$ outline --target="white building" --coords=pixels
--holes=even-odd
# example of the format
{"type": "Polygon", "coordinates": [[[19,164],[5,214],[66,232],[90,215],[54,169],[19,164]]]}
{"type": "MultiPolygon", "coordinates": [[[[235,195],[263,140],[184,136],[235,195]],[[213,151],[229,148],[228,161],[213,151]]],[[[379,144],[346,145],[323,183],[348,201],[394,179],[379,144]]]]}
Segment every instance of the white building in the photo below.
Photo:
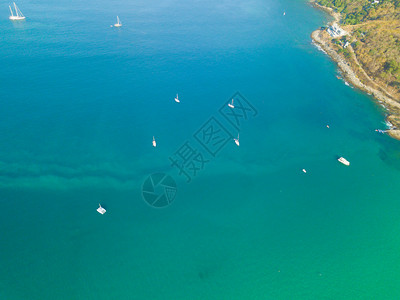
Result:
{"type": "Polygon", "coordinates": [[[347,32],[342,29],[335,23],[333,23],[327,30],[327,32],[332,36],[330,37],[335,37],[333,38],[344,36],[348,34],[347,32]]]}

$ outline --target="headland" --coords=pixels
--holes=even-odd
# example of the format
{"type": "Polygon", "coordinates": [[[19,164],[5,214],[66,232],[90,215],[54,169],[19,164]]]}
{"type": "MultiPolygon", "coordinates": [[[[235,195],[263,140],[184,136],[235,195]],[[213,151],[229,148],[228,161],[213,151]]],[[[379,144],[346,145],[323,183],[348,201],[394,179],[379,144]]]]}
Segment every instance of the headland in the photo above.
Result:
{"type": "Polygon", "coordinates": [[[394,1],[387,0],[381,3],[377,0],[365,0],[362,9],[366,12],[360,16],[360,7],[353,4],[357,1],[349,0],[342,2],[342,6],[338,7],[330,0],[312,0],[311,5],[328,13],[334,18],[327,26],[314,31],[311,36],[315,44],[331,57],[338,65],[345,81],[373,96],[387,111],[387,123],[389,127],[386,132],[394,138],[400,140],[400,55],[400,22],[399,17],[400,7],[396,6],[394,1]]]}

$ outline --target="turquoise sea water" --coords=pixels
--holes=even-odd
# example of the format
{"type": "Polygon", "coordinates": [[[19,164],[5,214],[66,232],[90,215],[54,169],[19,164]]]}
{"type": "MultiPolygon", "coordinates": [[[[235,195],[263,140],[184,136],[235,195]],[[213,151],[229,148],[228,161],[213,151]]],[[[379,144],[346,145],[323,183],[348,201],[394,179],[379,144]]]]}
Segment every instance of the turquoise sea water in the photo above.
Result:
{"type": "Polygon", "coordinates": [[[400,176],[400,143],[373,131],[384,126],[385,112],[368,95],[346,86],[336,78],[337,66],[311,44],[310,33],[328,21],[327,16],[309,6],[306,1],[141,1],[32,1],[24,0],[17,3],[28,19],[14,24],[7,19],[7,2],[1,0],[0,46],[0,299],[399,299],[400,295],[400,205],[398,180],[400,176]],[[258,116],[243,123],[240,129],[240,148],[231,142],[188,184],[170,164],[169,157],[209,119],[238,90],[258,109],[258,116]],[[153,209],[141,197],[141,184],[150,173],[162,171],[170,174],[177,182],[178,192],[174,202],[165,209],[153,209]],[[341,166],[335,159],[344,155],[351,163],[350,167],[341,166]],[[103,217],[95,211],[99,201],[108,211],[103,217]],[[116,21],[118,14],[124,27],[118,29],[109,27],[116,21]],[[153,134],[157,139],[157,149],[150,146],[153,134]],[[173,102],[176,92],[181,97],[180,105],[173,102]]]}

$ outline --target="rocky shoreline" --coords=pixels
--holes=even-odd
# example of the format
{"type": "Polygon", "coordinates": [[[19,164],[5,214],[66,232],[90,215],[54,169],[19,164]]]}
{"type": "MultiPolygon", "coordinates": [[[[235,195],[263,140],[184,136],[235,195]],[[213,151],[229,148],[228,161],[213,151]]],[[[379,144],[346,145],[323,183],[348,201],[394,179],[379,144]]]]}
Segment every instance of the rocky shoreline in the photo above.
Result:
{"type": "MultiPolygon", "coordinates": [[[[324,30],[319,29],[312,32],[311,36],[315,44],[319,46],[326,53],[337,63],[342,72],[344,78],[350,83],[356,87],[374,96],[387,110],[389,114],[387,118],[388,122],[393,125],[387,132],[393,138],[400,140],[400,113],[400,103],[393,98],[384,88],[373,81],[362,68],[358,62],[353,50],[349,45],[352,56],[349,60],[346,59],[335,50],[331,45],[331,38],[328,33],[324,30]]],[[[312,1],[311,2],[312,5],[317,8],[325,11],[334,17],[334,21],[330,23],[330,25],[334,22],[340,22],[340,14],[335,12],[330,8],[324,7],[312,1]]]]}

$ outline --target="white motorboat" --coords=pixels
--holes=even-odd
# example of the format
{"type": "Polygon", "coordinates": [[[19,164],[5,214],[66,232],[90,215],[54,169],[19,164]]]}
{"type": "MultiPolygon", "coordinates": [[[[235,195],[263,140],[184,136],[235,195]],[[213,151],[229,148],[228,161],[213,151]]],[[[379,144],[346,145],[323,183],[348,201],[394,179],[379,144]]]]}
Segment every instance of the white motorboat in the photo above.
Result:
{"type": "Polygon", "coordinates": [[[338,161],[347,166],[351,165],[350,164],[350,162],[344,158],[342,157],[341,156],[338,160],[338,161]]]}

